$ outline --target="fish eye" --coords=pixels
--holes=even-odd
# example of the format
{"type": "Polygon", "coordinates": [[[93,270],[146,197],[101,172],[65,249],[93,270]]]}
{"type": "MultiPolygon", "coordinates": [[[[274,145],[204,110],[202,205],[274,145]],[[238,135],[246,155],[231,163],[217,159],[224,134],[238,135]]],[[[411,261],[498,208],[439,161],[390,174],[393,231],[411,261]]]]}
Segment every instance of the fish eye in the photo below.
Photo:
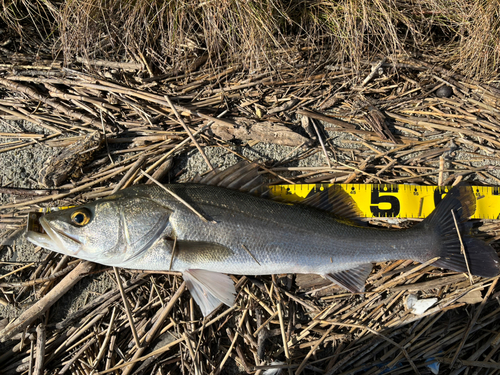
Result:
{"type": "Polygon", "coordinates": [[[89,223],[91,216],[90,210],[83,208],[77,210],[72,213],[71,218],[72,222],[78,226],[83,226],[89,223]]]}

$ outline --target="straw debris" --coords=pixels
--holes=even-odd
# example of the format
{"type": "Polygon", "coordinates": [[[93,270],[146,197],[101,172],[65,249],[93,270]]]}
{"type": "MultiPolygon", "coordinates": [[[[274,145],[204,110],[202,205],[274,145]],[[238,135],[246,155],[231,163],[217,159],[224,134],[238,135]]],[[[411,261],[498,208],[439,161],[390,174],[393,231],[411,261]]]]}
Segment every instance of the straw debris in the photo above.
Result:
{"type": "MultiPolygon", "coordinates": [[[[465,179],[486,184],[498,184],[500,109],[498,82],[478,81],[431,63],[407,57],[376,58],[374,64],[365,60],[326,69],[309,66],[305,57],[273,67],[254,67],[251,74],[243,65],[226,63],[215,75],[212,65],[158,74],[151,68],[161,57],[132,48],[139,65],[117,65],[104,55],[117,40],[103,38],[95,47],[104,51],[91,72],[81,66],[63,67],[63,61],[55,60],[48,65],[27,59],[22,65],[0,65],[0,86],[5,94],[0,100],[0,115],[4,121],[27,120],[39,126],[39,134],[10,131],[1,134],[0,153],[29,147],[37,143],[64,148],[98,132],[109,146],[96,149],[91,160],[74,164],[81,174],[65,173],[67,179],[54,182],[55,188],[30,190],[6,186],[1,191],[11,199],[0,207],[0,231],[3,250],[7,251],[30,211],[41,207],[70,205],[108,195],[122,187],[147,182],[146,174],[161,182],[179,180],[183,172],[174,169],[181,154],[205,152],[206,166],[213,165],[213,148],[225,155],[240,154],[262,142],[281,142],[275,131],[286,133],[285,139],[293,139],[281,160],[260,160],[271,183],[318,183],[322,182],[452,184],[465,179]],[[444,81],[453,88],[453,96],[444,97],[435,94],[444,81]],[[220,129],[236,129],[242,125],[246,135],[235,132],[225,138],[220,129]],[[315,164],[306,166],[302,161],[317,156],[315,164]],[[310,121],[315,121],[310,135],[306,130],[310,121]],[[371,65],[379,66],[371,79],[371,65]]],[[[113,270],[43,251],[42,261],[25,264],[3,262],[0,289],[2,305],[19,306],[30,296],[39,300],[12,321],[2,323],[0,334],[4,349],[0,357],[4,374],[32,372],[43,373],[227,373],[232,366],[236,371],[253,373],[272,368],[294,373],[429,373],[432,363],[440,363],[442,373],[497,371],[499,357],[497,324],[499,317],[497,278],[468,280],[467,276],[432,267],[432,260],[420,266],[407,260],[377,264],[367,281],[365,293],[353,294],[329,283],[303,275],[233,276],[238,294],[235,307],[221,307],[204,320],[178,273],[116,270],[124,293],[117,285],[87,301],[81,309],[55,322],[51,308],[72,285],[92,272],[113,274],[113,270]],[[404,306],[408,294],[437,299],[437,303],[418,317],[404,306]]],[[[100,7],[93,2],[65,4],[69,31],[77,38],[84,22],[78,16],[93,14],[98,24],[100,7]]],[[[474,233],[489,242],[499,239],[500,226],[496,220],[484,220],[474,233]]],[[[226,14],[228,4],[205,3],[195,12],[211,12],[215,20],[226,14]]],[[[406,227],[409,223],[373,219],[371,224],[397,228],[406,227]]],[[[79,50],[81,41],[67,36],[61,48],[79,50]]],[[[151,37],[156,25],[143,22],[136,29],[151,37]]],[[[392,19],[387,7],[375,2],[383,19],[392,19]]],[[[133,4],[119,9],[109,3],[119,20],[133,4]]],[[[281,37],[264,27],[256,37],[281,37]]],[[[350,30],[359,26],[359,18],[348,14],[350,30]]],[[[86,50],[95,44],[96,33],[88,36],[86,50]]],[[[212,45],[207,51],[210,59],[219,52],[212,45]]],[[[412,11],[407,4],[404,12],[395,15],[409,17],[412,11]]],[[[268,7],[253,9],[266,18],[268,7]]],[[[310,12],[338,4],[325,2],[310,12]]],[[[487,58],[472,70],[482,70],[487,58]]],[[[134,17],[145,16],[135,8],[134,17]]],[[[438,5],[430,1],[425,10],[438,5]]],[[[214,32],[213,41],[223,37],[214,32]]],[[[333,28],[335,19],[326,19],[333,28]]],[[[166,5],[162,12],[173,12],[166,5]]],[[[257,18],[246,17],[249,24],[257,18]]]]}

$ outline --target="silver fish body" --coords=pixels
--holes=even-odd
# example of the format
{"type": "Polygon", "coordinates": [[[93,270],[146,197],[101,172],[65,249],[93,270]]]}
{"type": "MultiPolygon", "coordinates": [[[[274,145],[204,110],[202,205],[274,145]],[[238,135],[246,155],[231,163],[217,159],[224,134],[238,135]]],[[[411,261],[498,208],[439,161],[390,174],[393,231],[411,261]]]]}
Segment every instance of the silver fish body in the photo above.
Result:
{"type": "Polygon", "coordinates": [[[206,316],[221,302],[231,305],[234,287],[224,274],[259,275],[285,273],[313,273],[322,275],[353,291],[361,290],[374,262],[402,259],[409,259],[421,262],[437,257],[442,257],[434,264],[459,271],[467,271],[456,229],[462,230],[472,273],[481,276],[492,276],[498,274],[498,258],[492,248],[481,241],[466,236],[467,226],[465,222],[475,209],[475,198],[470,188],[453,189],[430,217],[414,227],[404,230],[388,230],[361,226],[328,212],[298,204],[287,204],[252,196],[241,192],[220,187],[194,184],[172,184],[165,187],[181,198],[184,203],[160,187],[153,185],[140,185],[131,187],[104,199],[71,209],[48,214],[39,220],[47,234],[28,232],[28,240],[50,249],[106,265],[137,269],[182,271],[192,293],[206,316]],[[457,224],[449,211],[455,209],[457,224]],[[73,221],[83,218],[86,223],[73,221]],[[206,220],[202,220],[197,213],[202,215],[206,220]]]}
{"type": "Polygon", "coordinates": [[[325,212],[304,206],[279,203],[231,190],[217,187],[191,184],[168,185],[168,188],[191,205],[209,221],[205,222],[182,203],[155,186],[148,186],[147,193],[151,200],[171,210],[168,227],[162,236],[171,240],[161,241],[154,255],[146,253],[120,265],[124,267],[164,270],[170,267],[171,244],[176,237],[178,249],[171,268],[180,271],[197,268],[218,272],[259,275],[283,273],[312,273],[327,274],[349,269],[358,264],[398,259],[428,258],[427,249],[437,246],[437,238],[427,235],[423,228],[417,227],[401,231],[384,230],[353,225],[325,212]]]}

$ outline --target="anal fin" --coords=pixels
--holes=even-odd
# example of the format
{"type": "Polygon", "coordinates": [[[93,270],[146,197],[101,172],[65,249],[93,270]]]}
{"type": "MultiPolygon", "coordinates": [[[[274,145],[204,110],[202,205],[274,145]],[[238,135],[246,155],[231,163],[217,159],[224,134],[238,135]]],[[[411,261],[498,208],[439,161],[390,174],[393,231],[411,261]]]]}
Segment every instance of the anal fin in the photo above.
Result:
{"type": "Polygon", "coordinates": [[[324,277],[335,283],[340,286],[345,288],[350,291],[354,293],[363,292],[366,280],[372,270],[373,266],[370,262],[366,264],[360,264],[353,268],[346,270],[334,273],[324,275],[324,277]]]}
{"type": "Polygon", "coordinates": [[[190,292],[196,302],[199,306],[204,316],[208,316],[212,312],[218,307],[221,302],[231,307],[234,304],[236,292],[233,282],[229,276],[221,273],[198,269],[191,269],[183,272],[183,277],[190,292]]]}

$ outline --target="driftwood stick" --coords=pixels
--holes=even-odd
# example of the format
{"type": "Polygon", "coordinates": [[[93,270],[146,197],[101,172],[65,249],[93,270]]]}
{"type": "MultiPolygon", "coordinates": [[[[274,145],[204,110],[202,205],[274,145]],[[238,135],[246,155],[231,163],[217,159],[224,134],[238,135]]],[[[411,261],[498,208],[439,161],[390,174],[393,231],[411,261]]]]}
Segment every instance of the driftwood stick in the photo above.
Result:
{"type": "Polygon", "coordinates": [[[43,375],[44,371],[44,367],[45,347],[46,332],[45,327],[43,323],[42,323],[37,326],[36,331],[37,335],[36,348],[35,367],[34,365],[33,375],[43,375]]]}
{"type": "Polygon", "coordinates": [[[95,264],[87,261],[83,261],[72,271],[46,295],[34,305],[0,332],[0,341],[5,342],[6,341],[16,334],[20,332],[42,315],[70,289],[88,273],[91,272],[95,264]]]}

